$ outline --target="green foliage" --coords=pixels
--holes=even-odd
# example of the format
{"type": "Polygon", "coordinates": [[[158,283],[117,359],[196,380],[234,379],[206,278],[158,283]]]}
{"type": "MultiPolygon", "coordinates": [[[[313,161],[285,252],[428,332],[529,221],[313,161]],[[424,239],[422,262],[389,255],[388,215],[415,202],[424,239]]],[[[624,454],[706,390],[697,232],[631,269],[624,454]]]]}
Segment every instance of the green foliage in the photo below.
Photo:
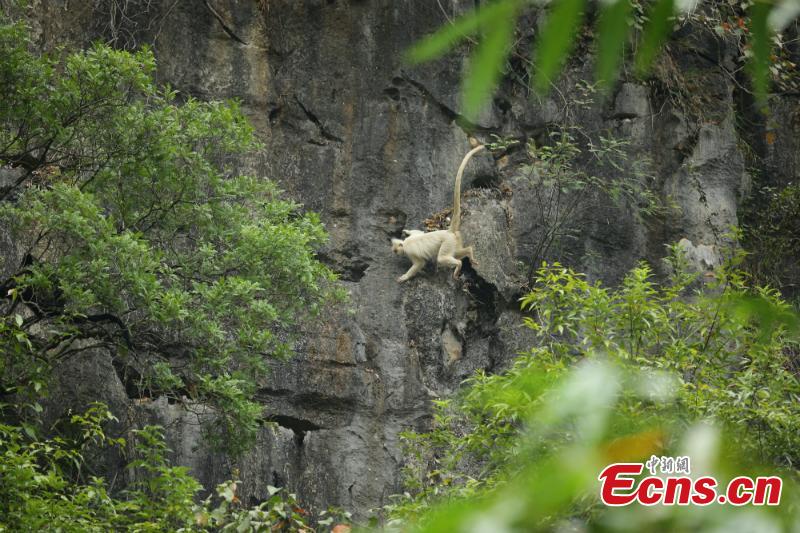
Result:
{"type": "Polygon", "coordinates": [[[125,500],[118,505],[119,510],[123,511],[128,519],[138,524],[136,528],[158,530],[174,530],[191,526],[194,521],[194,496],[202,488],[199,482],[190,476],[187,468],[170,466],[165,456],[169,451],[164,441],[161,428],[154,426],[146,426],[142,429],[133,431],[134,450],[133,459],[127,466],[132,472],[133,478],[125,494],[125,500]]]}
{"type": "MultiPolygon", "coordinates": [[[[665,507],[661,513],[647,513],[633,507],[608,510],[597,502],[597,475],[608,463],[641,461],[652,455],[691,455],[694,469],[725,479],[797,464],[800,441],[800,383],[796,377],[799,330],[797,317],[773,290],[748,290],[738,272],[728,267],[717,271],[717,287],[692,291],[695,277],[680,270],[683,259],[674,247],[669,261],[674,273],[663,286],[654,282],[649,266],[643,264],[632,270],[618,288],[607,288],[557,264],[541,266],[534,289],[521,300],[527,323],[540,340],[530,352],[519,357],[509,371],[498,375],[476,374],[456,398],[437,402],[431,431],[404,435],[409,446],[406,495],[387,508],[391,524],[428,531],[454,531],[479,522],[487,530],[539,530],[568,526],[596,530],[663,530],[729,527],[742,519],[741,511],[730,507],[694,508],[665,507]]],[[[758,525],[786,526],[796,517],[794,471],[784,470],[786,483],[781,511],[750,508],[746,511],[758,525]]]]}
{"type": "Polygon", "coordinates": [[[579,237],[590,223],[589,218],[599,201],[604,200],[618,208],[628,210],[645,221],[669,213],[674,206],[670,198],[662,199],[653,192],[654,176],[651,171],[651,161],[644,156],[629,157],[627,142],[599,133],[582,146],[574,139],[578,135],[588,137],[579,127],[551,132],[548,144],[538,146],[532,141],[526,146],[530,163],[521,167],[520,176],[532,184],[533,196],[530,207],[541,234],[530,258],[529,281],[533,281],[536,265],[555,256],[567,259],[570,241],[579,237]]]}
{"type": "Polygon", "coordinates": [[[445,26],[424,40],[417,43],[405,53],[408,61],[417,62],[430,61],[443,55],[449,51],[455,43],[477,32],[483,27],[482,22],[485,17],[494,18],[500,13],[505,12],[510,6],[517,6],[520,2],[512,0],[506,0],[490,4],[480,11],[473,10],[452,23],[445,26]]]}
{"type": "Polygon", "coordinates": [[[320,518],[317,521],[318,526],[327,527],[335,527],[340,524],[346,526],[352,522],[352,515],[350,512],[338,507],[333,506],[329,506],[328,509],[321,511],[319,515],[320,518]]]}
{"type": "Polygon", "coordinates": [[[500,79],[504,69],[504,59],[511,47],[514,34],[514,22],[519,6],[519,2],[499,2],[492,6],[488,14],[484,13],[481,22],[482,38],[471,60],[468,72],[464,79],[463,101],[465,108],[472,110],[478,110],[482,102],[491,97],[493,91],[500,79]]]}
{"type": "MultiPolygon", "coordinates": [[[[513,53],[512,38],[518,20],[528,6],[541,10],[540,3],[529,0],[498,0],[488,5],[478,7],[440,29],[412,47],[406,55],[413,62],[429,61],[443,55],[464,40],[480,32],[479,42],[473,53],[463,84],[463,113],[469,118],[474,118],[491,95],[498,82],[509,54],[513,53]]],[[[634,62],[639,75],[645,74],[671,33],[679,4],[671,0],[656,0],[652,2],[641,2],[637,0],[612,0],[601,3],[597,20],[597,50],[596,79],[603,87],[609,87],[616,77],[628,41],[638,41],[631,47],[635,52],[634,62]],[[630,17],[633,10],[641,13],[639,20],[630,17]]],[[[532,89],[545,94],[558,75],[578,40],[585,13],[592,7],[582,0],[552,0],[547,5],[548,13],[537,35],[531,71],[532,89]]],[[[740,7],[749,11],[748,27],[751,44],[748,63],[755,94],[762,99],[768,92],[771,44],[776,28],[781,28],[796,16],[795,0],[775,2],[757,0],[741,3],[740,7]]]]}
{"type": "Polygon", "coordinates": [[[74,441],[59,437],[41,440],[26,436],[20,427],[0,424],[0,516],[0,531],[55,531],[74,532],[131,531],[172,532],[176,531],[311,532],[308,513],[297,505],[295,496],[277,488],[269,487],[270,498],[253,508],[244,508],[236,495],[237,481],[228,481],[218,486],[215,494],[196,504],[195,498],[201,486],[184,468],[171,466],[166,458],[168,453],[160,427],[148,426],[133,432],[133,458],[127,465],[133,480],[129,488],[117,495],[111,494],[105,480],[96,476],[83,480],[80,474],[85,449],[126,445],[122,439],[109,439],[101,426],[114,417],[103,404],[95,404],[84,414],[74,416],[72,420],[78,430],[74,441]]]}
{"type": "Polygon", "coordinates": [[[267,500],[252,508],[246,509],[241,508],[236,492],[237,482],[226,482],[217,487],[218,503],[216,507],[212,506],[210,498],[204,501],[202,507],[195,513],[196,523],[213,531],[282,532],[309,532],[314,531],[309,524],[308,513],[298,505],[295,495],[286,493],[283,489],[267,486],[270,496],[267,500]]]}
{"type": "Polygon", "coordinates": [[[288,356],[297,319],[316,312],[328,297],[342,295],[333,285],[334,274],[317,260],[314,252],[327,238],[318,216],[285,199],[272,181],[240,174],[230,161],[234,155],[250,153],[259,146],[237,102],[200,102],[154,84],[155,61],[148,49],[129,54],[97,43],[88,50],[51,57],[32,54],[24,26],[0,18],[0,164],[16,178],[0,192],[0,220],[26,252],[15,273],[0,283],[7,298],[0,302],[1,353],[0,386],[8,393],[39,395],[51,365],[86,349],[107,349],[137,377],[140,394],[185,395],[217,408],[215,430],[237,427],[237,449],[244,449],[258,427],[259,409],[251,400],[255,382],[266,373],[265,359],[288,356]]]}
{"type": "MultiPolygon", "coordinates": [[[[93,478],[86,483],[79,485],[70,483],[66,472],[75,471],[82,465],[81,442],[68,441],[60,437],[39,441],[22,427],[0,424],[0,489],[0,530],[25,531],[59,530],[66,531],[85,531],[100,530],[93,525],[99,520],[110,521],[111,517],[105,505],[109,500],[101,479],[93,478]]],[[[113,417],[108,411],[95,406],[90,411],[74,420],[97,446],[107,444],[100,423],[113,417]]]]}
{"type": "Polygon", "coordinates": [[[616,78],[626,42],[628,29],[628,21],[632,6],[628,1],[619,0],[602,6],[598,25],[597,62],[595,70],[595,78],[604,85],[612,85],[616,78]]]}
{"type": "Polygon", "coordinates": [[[154,84],[155,61],[147,49],[133,54],[98,44],[85,51],[49,57],[33,54],[25,26],[0,17],[0,166],[9,179],[0,190],[0,223],[23,251],[16,266],[9,257],[4,265],[17,270],[0,282],[0,398],[14,397],[15,404],[1,406],[0,443],[0,531],[310,531],[308,512],[298,507],[295,496],[271,487],[268,500],[253,508],[244,508],[236,495],[237,481],[220,484],[215,496],[198,503],[199,482],[183,467],[171,466],[161,429],[150,425],[130,432],[129,442],[105,434],[104,423],[116,420],[104,404],[92,404],[86,413],[60,419],[58,437],[43,438],[37,420],[53,367],[84,350],[107,350],[141,396],[185,396],[212,408],[206,435],[230,453],[246,451],[261,422],[261,406],[253,400],[256,382],[265,375],[267,358],[289,356],[293,331],[304,316],[316,314],[328,298],[341,296],[331,271],[318,262],[313,251],[328,239],[317,215],[286,199],[270,180],[239,174],[231,161],[260,147],[236,102],[200,102],[154,84]],[[130,456],[124,489],[112,493],[103,478],[87,477],[87,458],[111,446],[130,456]]]}
{"type": "Polygon", "coordinates": [[[755,209],[751,209],[750,220],[744,230],[744,245],[750,253],[746,260],[746,267],[761,284],[769,285],[780,289],[795,302],[800,295],[800,290],[794,283],[800,273],[798,266],[800,255],[800,184],[791,184],[781,189],[763,188],[756,195],[758,199],[754,203],[755,209]]]}
{"type": "Polygon", "coordinates": [[[642,33],[642,40],[638,50],[635,62],[637,71],[641,74],[645,74],[652,63],[671,32],[672,18],[675,11],[675,0],[656,0],[648,16],[645,16],[646,24],[642,33]]]}
{"type": "Polygon", "coordinates": [[[771,3],[763,2],[753,2],[750,12],[751,22],[750,27],[752,34],[752,59],[748,65],[756,94],[763,96],[767,94],[769,79],[770,56],[772,47],[771,41],[773,36],[771,29],[768,24],[768,20],[772,7],[771,3]]]}

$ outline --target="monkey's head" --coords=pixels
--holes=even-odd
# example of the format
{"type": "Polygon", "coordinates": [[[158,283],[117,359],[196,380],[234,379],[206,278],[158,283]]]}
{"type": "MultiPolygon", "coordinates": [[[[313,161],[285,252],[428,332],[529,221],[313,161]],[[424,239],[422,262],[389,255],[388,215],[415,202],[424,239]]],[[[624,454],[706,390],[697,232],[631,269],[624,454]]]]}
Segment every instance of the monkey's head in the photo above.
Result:
{"type": "Polygon", "coordinates": [[[399,239],[395,238],[391,239],[392,245],[392,252],[395,254],[399,255],[403,255],[404,254],[403,245],[403,241],[399,239]]]}

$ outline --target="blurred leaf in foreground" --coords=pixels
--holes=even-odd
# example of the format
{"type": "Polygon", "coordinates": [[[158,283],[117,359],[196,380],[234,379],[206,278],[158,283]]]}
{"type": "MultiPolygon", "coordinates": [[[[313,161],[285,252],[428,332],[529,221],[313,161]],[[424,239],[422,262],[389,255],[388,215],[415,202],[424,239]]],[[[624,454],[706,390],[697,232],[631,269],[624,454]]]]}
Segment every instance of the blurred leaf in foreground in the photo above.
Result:
{"type": "Polygon", "coordinates": [[[625,44],[628,37],[628,18],[631,11],[631,3],[627,0],[613,0],[609,2],[602,3],[598,32],[598,47],[596,71],[595,78],[606,87],[611,87],[616,79],[625,44]]]}
{"type": "MultiPolygon", "coordinates": [[[[498,83],[511,49],[516,24],[523,7],[534,4],[533,9],[542,9],[537,3],[523,0],[501,0],[472,10],[416,44],[405,54],[408,61],[415,63],[433,60],[453,49],[457,44],[474,35],[480,35],[479,42],[472,54],[470,65],[465,74],[462,88],[464,112],[469,118],[475,118],[480,106],[489,100],[498,83]]],[[[547,4],[548,14],[534,45],[534,60],[531,67],[532,88],[540,94],[546,93],[557,79],[579,36],[587,5],[586,0],[553,0],[547,4]]],[[[748,9],[751,20],[748,31],[752,37],[748,44],[743,44],[743,52],[751,57],[749,68],[756,96],[763,99],[769,87],[771,38],[774,32],[785,28],[800,12],[800,0],[784,0],[776,4],[761,0],[751,3],[743,3],[736,9],[748,9]]],[[[601,5],[597,28],[597,52],[596,78],[608,87],[612,85],[618,74],[626,43],[634,30],[627,20],[634,3],[628,0],[605,0],[601,5]]],[[[645,23],[634,59],[637,76],[645,76],[673,30],[676,11],[695,4],[671,0],[655,0],[646,12],[645,23]]],[[[693,17],[688,15],[682,23],[692,23],[693,17]]]]}
{"type": "Polygon", "coordinates": [[[635,63],[636,69],[639,75],[644,75],[647,71],[664,43],[671,32],[672,23],[671,18],[675,11],[675,4],[674,0],[657,0],[648,15],[648,22],[644,29],[642,40],[637,51],[635,63]]]}
{"type": "Polygon", "coordinates": [[[576,34],[583,19],[585,7],[585,0],[559,0],[553,4],[541,34],[538,39],[535,52],[533,84],[535,89],[541,93],[545,93],[551,82],[555,80],[575,43],[576,34]]]}

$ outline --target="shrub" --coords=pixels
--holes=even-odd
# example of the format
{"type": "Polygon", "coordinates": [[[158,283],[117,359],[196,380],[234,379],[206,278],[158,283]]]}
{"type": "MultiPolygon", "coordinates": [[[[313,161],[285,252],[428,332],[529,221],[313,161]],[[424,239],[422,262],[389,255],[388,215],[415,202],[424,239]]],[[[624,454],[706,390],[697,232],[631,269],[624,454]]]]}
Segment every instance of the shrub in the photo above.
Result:
{"type": "Polygon", "coordinates": [[[94,404],[85,414],[73,416],[71,422],[79,429],[76,441],[62,438],[42,439],[28,434],[20,427],[0,423],[0,515],[0,531],[61,531],[70,532],[135,531],[172,532],[176,531],[311,532],[309,513],[298,506],[295,496],[277,488],[269,487],[270,499],[252,508],[244,507],[236,495],[237,481],[228,481],[218,486],[214,495],[198,503],[195,498],[201,487],[198,481],[189,475],[187,469],[170,465],[166,457],[168,451],[160,427],[149,426],[133,432],[134,457],[127,466],[135,478],[130,488],[112,496],[105,480],[99,477],[82,478],[81,472],[87,447],[124,446],[124,439],[111,439],[104,434],[103,423],[115,419],[104,404],[94,404]]]}
{"type": "MultiPolygon", "coordinates": [[[[605,288],[558,264],[541,266],[534,289],[522,299],[526,325],[537,333],[539,344],[518,358],[510,371],[493,376],[479,371],[456,398],[437,402],[431,431],[404,435],[410,452],[405,471],[408,493],[386,509],[393,523],[419,525],[423,530],[448,531],[478,520],[488,528],[546,529],[575,520],[592,529],[714,526],[726,527],[739,519],[735,511],[665,509],[663,513],[640,513],[633,507],[610,512],[597,503],[597,475],[607,463],[645,460],[650,454],[669,455],[690,447],[694,458],[708,457],[703,464],[722,478],[757,471],[759,461],[771,471],[796,465],[800,431],[799,383],[796,375],[797,319],[774,290],[746,288],[740,273],[726,267],[717,272],[717,282],[703,290],[690,290],[694,279],[677,268],[667,284],[654,283],[650,268],[645,263],[632,270],[618,288],[605,288]]],[[[758,510],[764,520],[770,523],[772,511],[758,510]]],[[[788,504],[780,520],[793,520],[788,504]]],[[[793,470],[784,471],[788,484],[792,484],[793,470]]],[[[672,265],[682,264],[673,249],[672,265]]]]}

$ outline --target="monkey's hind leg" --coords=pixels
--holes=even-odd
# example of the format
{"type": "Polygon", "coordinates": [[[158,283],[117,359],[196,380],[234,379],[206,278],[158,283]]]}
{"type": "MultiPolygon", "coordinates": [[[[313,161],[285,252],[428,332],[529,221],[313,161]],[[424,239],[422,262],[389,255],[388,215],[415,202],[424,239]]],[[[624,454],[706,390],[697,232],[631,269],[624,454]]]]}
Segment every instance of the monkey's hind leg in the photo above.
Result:
{"type": "Polygon", "coordinates": [[[454,254],[456,258],[461,259],[465,257],[469,258],[471,266],[477,266],[478,264],[474,257],[472,245],[464,248],[458,249],[455,254],[454,254]]]}
{"type": "Polygon", "coordinates": [[[451,255],[444,255],[440,254],[437,259],[437,264],[443,266],[455,266],[453,274],[453,278],[457,279],[462,267],[462,262],[458,259],[451,255]]]}

